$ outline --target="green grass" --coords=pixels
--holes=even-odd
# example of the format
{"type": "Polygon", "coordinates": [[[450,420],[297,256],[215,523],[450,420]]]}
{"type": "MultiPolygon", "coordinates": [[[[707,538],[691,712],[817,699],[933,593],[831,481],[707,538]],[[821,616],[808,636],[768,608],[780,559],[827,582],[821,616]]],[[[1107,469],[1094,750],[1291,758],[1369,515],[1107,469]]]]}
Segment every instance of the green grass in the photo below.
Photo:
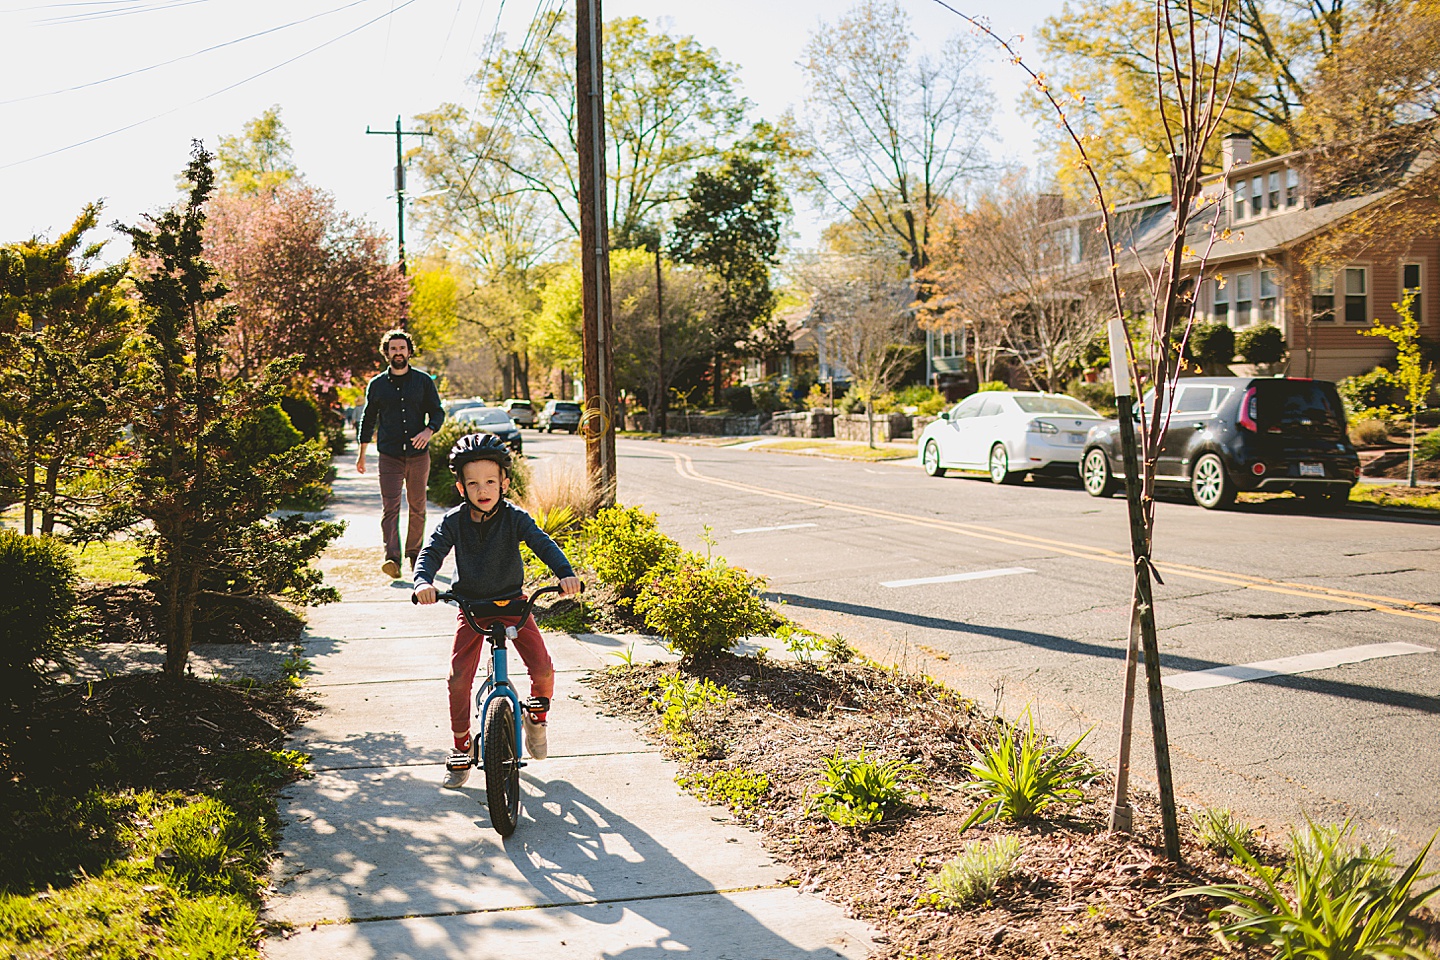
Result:
{"type": "Polygon", "coordinates": [[[752,448],[766,451],[779,452],[803,452],[835,457],[868,461],[877,461],[909,459],[914,457],[913,451],[899,450],[889,447],[871,448],[863,443],[838,443],[831,441],[814,441],[802,439],[767,441],[752,448]]]}
{"type": "Polygon", "coordinates": [[[1410,488],[1400,484],[1393,486],[1383,486],[1364,484],[1358,484],[1350,491],[1350,502],[1388,507],[1398,507],[1430,512],[1440,514],[1440,488],[1432,487],[1410,488]]]}
{"type": "Polygon", "coordinates": [[[146,579],[136,566],[143,552],[139,545],[131,541],[118,541],[112,540],[72,548],[78,576],[82,579],[105,583],[121,583],[140,582],[146,579]]]}

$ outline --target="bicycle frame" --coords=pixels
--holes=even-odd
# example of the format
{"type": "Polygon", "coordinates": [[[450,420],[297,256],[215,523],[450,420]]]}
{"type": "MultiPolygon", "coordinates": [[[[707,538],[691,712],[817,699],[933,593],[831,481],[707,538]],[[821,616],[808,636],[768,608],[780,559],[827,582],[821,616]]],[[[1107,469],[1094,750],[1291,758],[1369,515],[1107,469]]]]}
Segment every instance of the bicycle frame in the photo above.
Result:
{"type": "MultiPolygon", "coordinates": [[[[480,717],[479,730],[484,732],[492,703],[502,696],[511,702],[516,745],[524,743],[523,737],[521,701],[508,676],[508,641],[515,639],[518,632],[517,627],[492,622],[486,630],[479,630],[462,603],[461,610],[471,628],[485,637],[490,647],[490,667],[485,680],[476,692],[476,707],[480,717]]],[[[483,753],[480,748],[480,736],[472,737],[471,752],[475,767],[484,770],[483,753]]],[[[527,765],[522,758],[517,764],[521,769],[527,765]]]]}

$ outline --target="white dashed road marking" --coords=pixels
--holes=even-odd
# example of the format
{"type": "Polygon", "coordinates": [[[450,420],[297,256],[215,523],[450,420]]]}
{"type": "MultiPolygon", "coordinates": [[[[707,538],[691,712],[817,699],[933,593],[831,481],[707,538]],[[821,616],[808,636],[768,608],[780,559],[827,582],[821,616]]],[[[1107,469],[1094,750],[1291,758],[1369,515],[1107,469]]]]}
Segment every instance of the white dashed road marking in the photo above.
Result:
{"type": "Polygon", "coordinates": [[[1299,674],[1382,658],[1414,654],[1436,652],[1433,648],[1405,642],[1392,642],[1355,646],[1284,658],[1176,674],[1165,677],[1162,682],[1166,686],[1183,692],[1228,685],[1275,676],[1299,674]]]}
{"type": "Polygon", "coordinates": [[[796,529],[817,527],[816,523],[798,523],[785,525],[749,528],[736,529],[732,531],[735,534],[745,534],[763,532],[780,531],[796,529]]]}
{"type": "Polygon", "coordinates": [[[1017,568],[1003,568],[932,577],[890,581],[881,583],[882,586],[893,588],[921,585],[985,579],[1012,575],[1034,573],[1032,569],[1015,567],[1017,568]]]}

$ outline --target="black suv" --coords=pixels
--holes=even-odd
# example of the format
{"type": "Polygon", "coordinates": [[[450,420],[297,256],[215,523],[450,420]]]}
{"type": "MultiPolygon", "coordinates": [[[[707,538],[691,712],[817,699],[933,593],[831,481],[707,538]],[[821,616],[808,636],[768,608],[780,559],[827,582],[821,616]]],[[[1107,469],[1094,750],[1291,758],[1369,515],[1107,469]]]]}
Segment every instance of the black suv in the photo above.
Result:
{"type": "MultiPolygon", "coordinates": [[[[1171,402],[1169,425],[1161,445],[1156,470],[1157,487],[1186,487],[1199,505],[1212,510],[1230,505],[1239,491],[1292,491],[1325,507],[1347,502],[1349,491],[1360,475],[1359,458],[1348,437],[1343,406],[1332,382],[1295,378],[1198,377],[1180,380],[1171,402]]],[[[1117,420],[1090,429],[1079,471],[1088,494],[1106,498],[1116,491],[1124,470],[1117,420]]],[[[1147,411],[1153,399],[1153,390],[1144,395],[1147,411]]]]}

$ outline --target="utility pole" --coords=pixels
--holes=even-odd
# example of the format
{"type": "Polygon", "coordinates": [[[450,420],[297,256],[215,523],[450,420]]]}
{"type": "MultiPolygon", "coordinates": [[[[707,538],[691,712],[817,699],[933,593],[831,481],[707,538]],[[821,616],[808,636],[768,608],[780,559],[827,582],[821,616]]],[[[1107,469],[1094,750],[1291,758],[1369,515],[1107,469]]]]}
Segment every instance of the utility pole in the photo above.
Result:
{"type": "Polygon", "coordinates": [[[664,373],[664,355],[663,326],[664,322],[662,265],[661,254],[661,234],[657,228],[655,243],[656,297],[657,321],[656,331],[657,353],[657,394],[653,401],[654,413],[652,427],[663,437],[666,432],[666,415],[665,410],[667,385],[664,373]]]}
{"type": "Polygon", "coordinates": [[[1158,787],[1160,796],[1164,846],[1168,859],[1178,864],[1182,858],[1168,744],[1150,574],[1151,570],[1150,544],[1144,517],[1140,460],[1135,433],[1134,400],[1129,365],[1128,338],[1121,318],[1110,319],[1109,334],[1112,372],[1125,471],[1125,484],[1134,567],[1134,580],[1120,750],[1120,764],[1111,816],[1111,829],[1129,832],[1133,814],[1128,799],[1128,778],[1133,712],[1136,646],[1143,648],[1158,787]]]}
{"type": "Polygon", "coordinates": [[[601,0],[576,0],[576,26],[577,145],[580,186],[579,194],[582,270],[582,308],[583,372],[586,408],[580,424],[586,440],[586,471],[602,506],[614,503],[616,477],[612,357],[611,352],[611,308],[605,163],[605,138],[601,31],[602,25],[601,0]]]}
{"type": "Polygon", "coordinates": [[[404,210],[406,183],[402,144],[402,137],[407,136],[433,136],[431,131],[402,131],[401,117],[397,115],[394,131],[372,130],[367,124],[366,135],[394,136],[395,140],[396,164],[394,171],[394,186],[397,205],[397,235],[400,273],[404,276],[407,272],[404,232],[404,210]]]}

